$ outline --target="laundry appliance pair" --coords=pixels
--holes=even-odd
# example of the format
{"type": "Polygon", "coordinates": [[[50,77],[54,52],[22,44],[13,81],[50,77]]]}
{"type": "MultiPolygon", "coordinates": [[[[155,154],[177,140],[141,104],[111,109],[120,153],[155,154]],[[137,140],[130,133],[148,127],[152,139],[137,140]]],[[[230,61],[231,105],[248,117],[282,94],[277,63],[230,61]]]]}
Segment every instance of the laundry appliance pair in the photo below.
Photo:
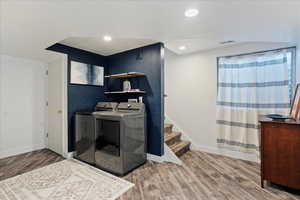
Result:
{"type": "Polygon", "coordinates": [[[141,103],[123,102],[119,103],[113,102],[98,102],[93,112],[77,112],[75,118],[76,145],[75,158],[117,175],[123,176],[132,170],[146,162],[146,148],[147,144],[146,135],[146,118],[145,105],[141,103]]]}

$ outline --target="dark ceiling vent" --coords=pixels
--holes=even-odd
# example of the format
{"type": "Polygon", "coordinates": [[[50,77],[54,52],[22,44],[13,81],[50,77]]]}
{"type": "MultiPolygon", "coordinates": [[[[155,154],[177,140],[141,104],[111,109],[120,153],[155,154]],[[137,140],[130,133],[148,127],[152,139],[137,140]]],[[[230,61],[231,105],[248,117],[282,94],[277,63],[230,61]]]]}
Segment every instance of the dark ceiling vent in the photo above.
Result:
{"type": "Polygon", "coordinates": [[[235,43],[235,41],[233,40],[229,40],[227,41],[223,41],[219,43],[223,45],[224,44],[228,44],[235,43]]]}

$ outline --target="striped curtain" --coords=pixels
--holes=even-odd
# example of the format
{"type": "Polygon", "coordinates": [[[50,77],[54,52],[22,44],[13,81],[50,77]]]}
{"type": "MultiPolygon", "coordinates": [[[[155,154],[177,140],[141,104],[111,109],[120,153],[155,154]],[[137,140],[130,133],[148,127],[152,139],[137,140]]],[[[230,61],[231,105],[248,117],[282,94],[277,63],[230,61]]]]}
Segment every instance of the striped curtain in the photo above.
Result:
{"type": "Polygon", "coordinates": [[[283,114],[287,115],[289,113],[290,103],[289,87],[291,83],[289,76],[290,65],[288,61],[286,49],[281,51],[269,52],[244,56],[226,57],[219,59],[218,72],[218,86],[217,109],[217,115],[218,135],[217,142],[220,147],[242,152],[257,153],[259,149],[259,129],[258,116],[266,114],[283,114]]]}

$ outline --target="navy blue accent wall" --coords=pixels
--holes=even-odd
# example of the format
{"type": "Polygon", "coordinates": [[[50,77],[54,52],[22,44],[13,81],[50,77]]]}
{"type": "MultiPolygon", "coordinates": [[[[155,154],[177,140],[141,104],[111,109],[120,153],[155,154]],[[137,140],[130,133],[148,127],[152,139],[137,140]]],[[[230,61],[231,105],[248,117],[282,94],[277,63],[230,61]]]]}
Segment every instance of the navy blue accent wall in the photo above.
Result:
{"type": "MultiPolygon", "coordinates": [[[[159,43],[131,50],[106,57],[96,54],[57,43],[46,49],[58,52],[68,54],[69,66],[70,68],[70,61],[72,60],[85,63],[104,66],[105,74],[111,74],[127,72],[142,72],[146,74],[146,77],[130,78],[132,88],[138,88],[147,92],[143,97],[147,110],[147,141],[148,153],[160,156],[164,154],[164,84],[164,47],[162,43],[159,43]]],[[[136,95],[132,94],[128,95],[105,95],[103,91],[112,90],[118,90],[122,89],[122,79],[106,79],[104,87],[68,84],[68,113],[69,151],[74,151],[75,143],[75,131],[74,116],[75,112],[80,111],[92,110],[98,101],[126,101],[130,98],[137,98],[142,95],[136,95]]]]}
{"type": "MultiPolygon", "coordinates": [[[[146,91],[146,95],[136,95],[132,94],[128,95],[109,95],[110,100],[117,101],[126,101],[130,98],[138,98],[139,96],[143,96],[147,111],[147,133],[148,153],[154,154],[159,156],[164,154],[164,115],[164,73],[164,47],[162,43],[159,43],[147,46],[112,55],[106,58],[108,74],[112,74],[128,72],[141,72],[147,75],[144,77],[130,78],[132,88],[138,88],[146,91]]],[[[110,79],[105,81],[107,90],[118,90],[122,89],[122,79],[110,79]]]]}
{"type": "MultiPolygon", "coordinates": [[[[75,149],[75,112],[80,111],[84,111],[93,110],[97,102],[102,101],[106,101],[106,97],[104,94],[104,86],[91,86],[85,85],[69,84],[69,75],[68,77],[68,131],[69,135],[68,140],[68,148],[69,152],[74,151],[75,149]]],[[[106,66],[105,57],[100,55],[79,49],[74,48],[64,45],[60,44],[56,44],[46,49],[54,51],[58,52],[68,54],[68,75],[70,71],[70,62],[71,60],[79,62],[87,63],[88,64],[92,64],[104,67],[104,74],[107,71],[106,66]]]]}

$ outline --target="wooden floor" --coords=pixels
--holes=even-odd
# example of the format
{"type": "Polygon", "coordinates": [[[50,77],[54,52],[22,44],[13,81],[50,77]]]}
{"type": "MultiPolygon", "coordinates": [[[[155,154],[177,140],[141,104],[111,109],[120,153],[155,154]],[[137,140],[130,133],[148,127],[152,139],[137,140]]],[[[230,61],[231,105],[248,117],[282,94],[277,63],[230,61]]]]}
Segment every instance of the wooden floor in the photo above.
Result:
{"type": "MultiPolygon", "coordinates": [[[[184,163],[184,167],[169,163],[159,164],[150,162],[124,177],[127,180],[134,183],[135,187],[123,195],[118,200],[181,200],[255,200],[300,200],[300,192],[294,191],[290,191],[278,186],[267,186],[265,190],[260,187],[260,178],[259,165],[255,163],[243,161],[221,156],[199,152],[188,152],[181,157],[184,163]]],[[[1,180],[41,167],[63,160],[60,156],[48,150],[41,150],[30,153],[4,159],[0,159],[0,180],[1,180]]]]}
{"type": "Polygon", "coordinates": [[[63,158],[57,154],[53,152],[46,149],[36,151],[11,157],[2,159],[0,159],[0,181],[20,174],[31,171],[38,168],[46,166],[50,164],[63,160],[63,158]]]}

